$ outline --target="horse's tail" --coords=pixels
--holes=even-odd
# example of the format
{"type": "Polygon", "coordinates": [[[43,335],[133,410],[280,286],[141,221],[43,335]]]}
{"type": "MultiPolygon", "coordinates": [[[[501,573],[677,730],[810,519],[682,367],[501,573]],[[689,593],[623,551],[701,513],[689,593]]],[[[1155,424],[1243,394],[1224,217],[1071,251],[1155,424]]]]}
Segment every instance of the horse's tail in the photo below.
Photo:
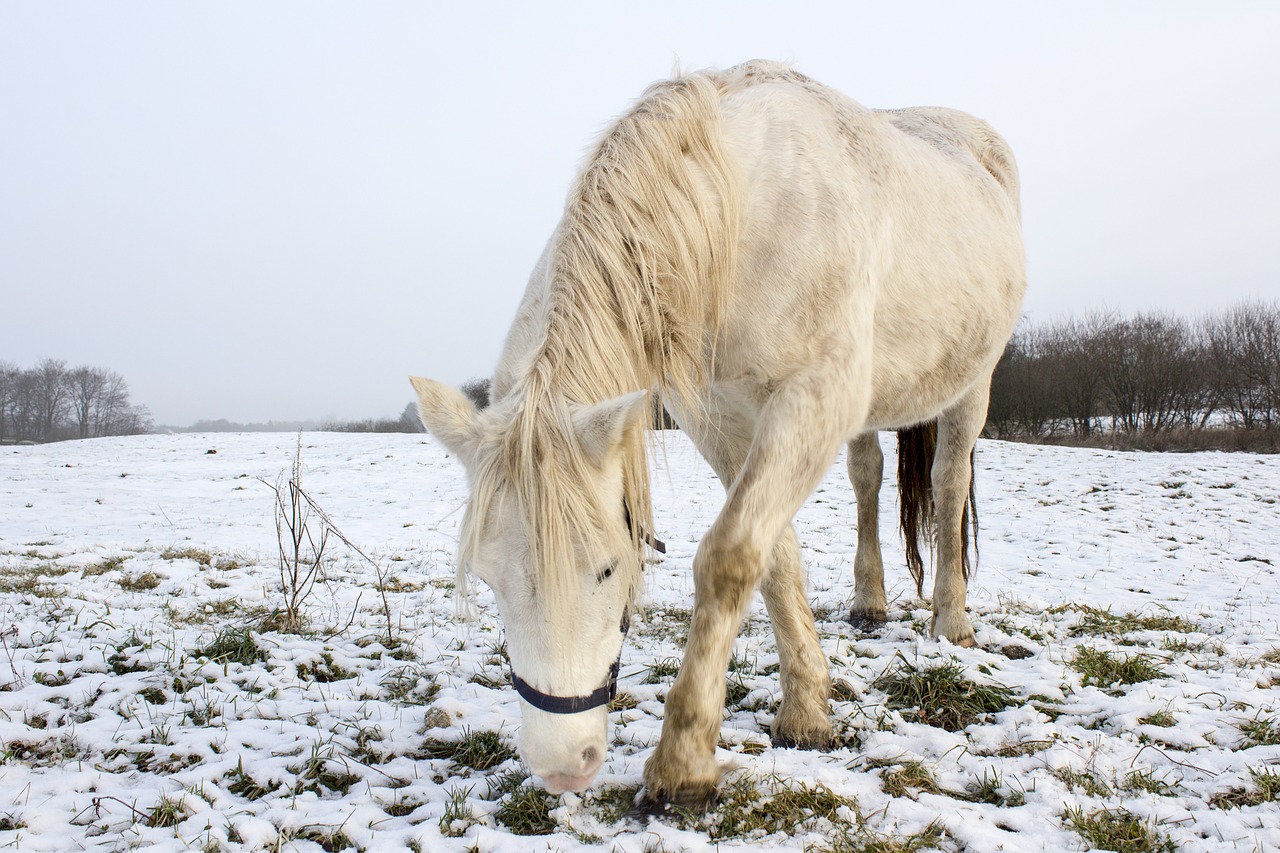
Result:
{"type": "MultiPolygon", "coordinates": [[[[934,530],[934,504],[931,479],[931,471],[937,444],[937,421],[929,421],[898,431],[898,480],[900,507],[900,528],[904,537],[907,566],[916,585],[918,596],[923,596],[924,563],[921,553],[921,541],[934,530]]],[[[963,577],[967,584],[970,574],[969,542],[972,517],[972,536],[975,566],[978,554],[978,526],[974,474],[974,454],[971,449],[969,460],[970,470],[968,493],[961,520],[961,556],[963,577]]]]}

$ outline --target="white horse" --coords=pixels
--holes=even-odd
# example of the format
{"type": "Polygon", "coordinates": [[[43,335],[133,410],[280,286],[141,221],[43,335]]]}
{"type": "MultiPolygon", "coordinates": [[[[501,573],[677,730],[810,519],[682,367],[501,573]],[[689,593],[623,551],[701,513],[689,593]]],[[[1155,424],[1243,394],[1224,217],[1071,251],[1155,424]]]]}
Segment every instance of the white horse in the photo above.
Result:
{"type": "Polygon", "coordinates": [[[883,622],[886,605],[875,517],[882,460],[874,431],[937,422],[931,477],[936,553],[932,632],[957,644],[975,643],[966,608],[964,525],[974,443],[984,423],[991,373],[1015,324],[1026,284],[1016,168],[1008,146],[986,123],[962,113],[937,107],[874,112],[782,65],[759,61],[657,83],[603,137],[571,189],[564,214],[533,273],[493,379],[493,405],[481,413],[456,389],[415,377],[423,423],[463,461],[472,491],[462,528],[459,563],[492,586],[505,627],[514,683],[522,696],[521,755],[551,793],[588,787],[605,758],[607,710],[651,518],[645,436],[654,388],[726,486],[727,498],[693,560],[696,601],[679,677],[665,698],[664,732],[644,771],[650,799],[696,806],[712,798],[720,775],[714,758],[731,647],[753,592],[761,587],[779,646],[783,698],[771,731],[776,742],[817,748],[830,744],[829,675],[807,600],[792,518],[846,443],[859,506],[853,618],[883,622]]]}

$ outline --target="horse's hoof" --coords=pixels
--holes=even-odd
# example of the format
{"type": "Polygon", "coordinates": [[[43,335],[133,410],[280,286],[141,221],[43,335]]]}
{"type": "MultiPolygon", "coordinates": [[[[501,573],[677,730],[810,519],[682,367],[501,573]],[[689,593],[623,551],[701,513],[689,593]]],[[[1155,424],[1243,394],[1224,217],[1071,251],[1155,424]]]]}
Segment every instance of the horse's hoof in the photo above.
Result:
{"type": "Polygon", "coordinates": [[[863,632],[874,632],[883,626],[887,621],[887,613],[883,611],[863,613],[851,610],[847,619],[848,623],[856,630],[863,632]]]}
{"type": "Polygon", "coordinates": [[[673,814],[692,815],[701,815],[714,809],[718,803],[718,794],[715,787],[693,786],[675,791],[666,791],[655,794],[647,789],[642,794],[637,807],[640,813],[651,816],[660,817],[673,814]]]}
{"type": "Polygon", "coordinates": [[[816,750],[823,750],[830,747],[833,737],[833,729],[827,709],[827,703],[824,698],[820,706],[784,701],[770,728],[771,743],[776,747],[816,750]]]}
{"type": "Polygon", "coordinates": [[[962,614],[958,617],[939,617],[936,613],[931,621],[931,634],[936,639],[945,638],[955,646],[970,648],[976,647],[976,637],[972,625],[967,616],[962,614]]]}
{"type": "Polygon", "coordinates": [[[832,732],[830,730],[823,732],[813,732],[789,734],[771,734],[771,744],[777,748],[789,748],[805,750],[824,751],[830,748],[833,739],[832,732]]]}

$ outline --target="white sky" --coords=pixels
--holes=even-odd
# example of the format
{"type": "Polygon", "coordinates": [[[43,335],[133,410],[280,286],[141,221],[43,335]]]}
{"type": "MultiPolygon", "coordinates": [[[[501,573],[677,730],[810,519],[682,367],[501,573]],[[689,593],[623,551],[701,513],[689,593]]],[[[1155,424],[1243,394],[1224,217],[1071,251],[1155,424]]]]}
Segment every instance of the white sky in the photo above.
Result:
{"type": "Polygon", "coordinates": [[[1010,141],[1019,159],[1031,278],[1026,310],[1039,320],[1103,307],[1199,313],[1248,297],[1280,299],[1280,2],[869,3],[835,2],[428,3],[424,2],[46,3],[0,1],[0,359],[26,367],[46,356],[118,370],[160,422],[395,416],[412,397],[405,375],[416,372],[456,383],[489,373],[533,263],[554,225],[578,163],[597,133],[653,80],[667,76],[677,58],[686,67],[727,66],[752,57],[782,59],[872,107],[944,104],[986,117],[1010,141]]]}

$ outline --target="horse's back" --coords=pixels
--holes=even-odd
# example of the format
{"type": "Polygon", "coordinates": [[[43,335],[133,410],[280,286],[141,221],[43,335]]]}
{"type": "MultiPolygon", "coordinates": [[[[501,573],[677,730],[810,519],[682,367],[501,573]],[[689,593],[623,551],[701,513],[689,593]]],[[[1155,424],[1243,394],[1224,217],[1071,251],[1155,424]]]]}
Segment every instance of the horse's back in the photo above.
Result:
{"type": "Polygon", "coordinates": [[[747,363],[752,375],[774,380],[804,363],[842,357],[863,366],[842,380],[873,383],[868,425],[887,427],[933,415],[988,373],[1013,328],[1026,284],[1018,211],[1018,175],[1010,149],[987,123],[960,111],[933,107],[875,111],[782,65],[754,63],[723,73],[722,119],[724,143],[744,185],[736,301],[722,338],[730,351],[724,367],[747,363]],[[771,328],[767,344],[761,342],[760,328],[771,328]]]}

